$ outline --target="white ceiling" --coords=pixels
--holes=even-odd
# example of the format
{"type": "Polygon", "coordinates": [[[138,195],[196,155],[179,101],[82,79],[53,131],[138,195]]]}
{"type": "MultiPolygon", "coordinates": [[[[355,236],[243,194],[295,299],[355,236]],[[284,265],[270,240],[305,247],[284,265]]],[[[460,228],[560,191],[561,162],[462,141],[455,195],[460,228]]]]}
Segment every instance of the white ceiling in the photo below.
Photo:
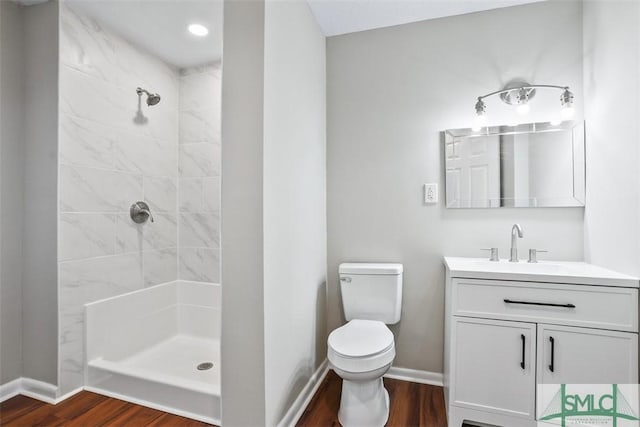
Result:
{"type": "Polygon", "coordinates": [[[372,29],[449,16],[458,15],[486,10],[537,2],[546,0],[307,0],[318,23],[326,36],[330,36],[372,29]]]}
{"type": "Polygon", "coordinates": [[[219,60],[222,55],[223,0],[67,0],[73,7],[82,11],[106,27],[111,29],[126,39],[178,68],[185,68],[209,63],[219,60]],[[187,26],[193,22],[207,26],[210,32],[206,37],[197,37],[187,32],[187,26]]]}
{"type": "MultiPolygon", "coordinates": [[[[222,58],[223,0],[67,0],[72,5],[132,42],[178,68],[184,68],[213,62],[222,58]],[[187,27],[191,22],[206,25],[210,31],[208,36],[199,38],[188,33],[187,27]]],[[[330,36],[432,19],[536,2],[546,0],[306,0],[325,35],[330,36]]],[[[15,0],[26,5],[47,0],[15,0]]]]}

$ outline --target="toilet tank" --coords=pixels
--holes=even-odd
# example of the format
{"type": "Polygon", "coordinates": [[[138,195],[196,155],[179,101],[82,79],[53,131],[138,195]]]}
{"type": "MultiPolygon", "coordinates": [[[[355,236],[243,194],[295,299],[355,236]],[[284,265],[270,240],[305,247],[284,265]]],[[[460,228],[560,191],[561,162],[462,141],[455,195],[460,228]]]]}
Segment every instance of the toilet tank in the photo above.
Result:
{"type": "Polygon", "coordinates": [[[353,319],[378,320],[388,324],[394,324],[400,321],[401,316],[403,264],[379,263],[342,263],[339,267],[340,286],[344,311],[347,322],[353,319]]]}

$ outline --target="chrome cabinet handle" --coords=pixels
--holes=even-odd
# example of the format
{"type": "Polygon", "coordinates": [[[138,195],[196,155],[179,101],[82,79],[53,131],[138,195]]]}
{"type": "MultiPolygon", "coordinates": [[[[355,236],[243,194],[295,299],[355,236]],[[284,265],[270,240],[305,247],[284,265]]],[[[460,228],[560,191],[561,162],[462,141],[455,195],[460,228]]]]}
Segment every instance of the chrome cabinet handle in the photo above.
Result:
{"type": "Polygon", "coordinates": [[[352,281],[351,277],[343,277],[339,279],[344,282],[349,283],[352,281]]]}
{"type": "Polygon", "coordinates": [[[522,348],[522,356],[520,366],[524,371],[525,368],[525,348],[526,338],[524,334],[521,334],[522,348]]]}

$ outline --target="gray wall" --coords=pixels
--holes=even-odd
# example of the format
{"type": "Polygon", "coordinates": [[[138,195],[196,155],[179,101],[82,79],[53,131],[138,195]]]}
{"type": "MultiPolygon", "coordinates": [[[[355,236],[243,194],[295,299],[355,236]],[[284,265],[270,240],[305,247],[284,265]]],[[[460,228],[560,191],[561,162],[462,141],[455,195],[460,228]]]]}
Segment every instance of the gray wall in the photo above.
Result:
{"type": "Polygon", "coordinates": [[[222,424],[226,427],[264,425],[265,411],[263,248],[263,99],[264,77],[264,24],[265,6],[263,1],[240,2],[227,0],[224,5],[224,50],[222,96],[222,191],[221,242],[222,260],[221,279],[224,289],[222,293],[222,327],[221,336],[222,390],[222,424]]]}
{"type": "Polygon", "coordinates": [[[584,5],[584,65],[587,131],[587,203],[585,213],[585,256],[587,261],[634,275],[640,275],[640,170],[638,166],[640,159],[640,121],[640,79],[640,1],[586,1],[584,5]]]}
{"type": "Polygon", "coordinates": [[[24,8],[25,18],[23,31],[25,47],[25,104],[24,117],[25,123],[24,210],[23,287],[23,376],[53,384],[57,383],[57,329],[58,302],[57,279],[57,216],[58,136],[58,1],[49,2],[24,8]]]}
{"type": "Polygon", "coordinates": [[[22,30],[23,23],[22,8],[10,1],[0,1],[0,261],[0,385],[22,376],[22,218],[24,185],[23,180],[24,149],[23,106],[24,91],[23,72],[23,54],[24,46],[22,30]]]}
{"type": "MultiPolygon", "coordinates": [[[[553,209],[448,210],[444,208],[440,131],[449,128],[472,127],[476,97],[502,87],[509,80],[518,77],[540,84],[548,83],[570,85],[576,96],[579,119],[582,112],[582,11],[580,2],[541,2],[540,3],[434,20],[329,38],[327,43],[327,87],[328,285],[328,331],[344,322],[337,277],[338,264],[347,261],[386,261],[403,263],[405,267],[403,313],[401,323],[393,328],[397,349],[396,366],[442,373],[444,285],[443,255],[480,257],[486,255],[478,249],[497,245],[503,257],[508,255],[511,224],[522,223],[526,237],[519,242],[522,255],[529,248],[548,249],[547,259],[581,260],[583,256],[583,208],[553,209]],[[441,199],[437,205],[423,205],[422,183],[439,182],[441,199]]],[[[550,120],[559,108],[557,92],[541,93],[534,101],[527,121],[550,120]]],[[[516,119],[515,115],[492,100],[488,105],[491,123],[516,119]]]]}
{"type": "Polygon", "coordinates": [[[58,1],[51,1],[40,5],[21,7],[10,1],[2,1],[1,5],[2,75],[1,117],[2,147],[1,179],[2,187],[1,265],[0,384],[21,376],[53,384],[57,384],[57,284],[56,247],[57,175],[58,1]]]}
{"type": "Polygon", "coordinates": [[[325,357],[326,296],[325,121],[325,41],[306,4],[301,1],[265,3],[261,1],[242,2],[226,1],[225,11],[222,101],[222,279],[223,286],[222,337],[222,424],[227,426],[277,425],[325,357]]]}
{"type": "Polygon", "coordinates": [[[277,425],[326,356],[326,184],[325,63],[325,40],[306,2],[296,0],[283,2],[267,2],[265,15],[264,164],[264,297],[266,425],[277,425]]]}

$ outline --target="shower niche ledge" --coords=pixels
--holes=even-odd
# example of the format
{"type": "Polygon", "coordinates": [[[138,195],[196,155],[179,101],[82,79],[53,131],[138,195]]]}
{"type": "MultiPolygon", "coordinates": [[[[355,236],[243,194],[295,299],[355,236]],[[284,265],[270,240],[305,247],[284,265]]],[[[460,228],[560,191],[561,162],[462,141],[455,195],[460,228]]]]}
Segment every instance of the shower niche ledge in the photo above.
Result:
{"type": "Polygon", "coordinates": [[[85,367],[85,389],[94,392],[216,425],[220,425],[220,288],[218,284],[195,282],[175,281],[88,304],[85,306],[87,363],[85,367]]]}

